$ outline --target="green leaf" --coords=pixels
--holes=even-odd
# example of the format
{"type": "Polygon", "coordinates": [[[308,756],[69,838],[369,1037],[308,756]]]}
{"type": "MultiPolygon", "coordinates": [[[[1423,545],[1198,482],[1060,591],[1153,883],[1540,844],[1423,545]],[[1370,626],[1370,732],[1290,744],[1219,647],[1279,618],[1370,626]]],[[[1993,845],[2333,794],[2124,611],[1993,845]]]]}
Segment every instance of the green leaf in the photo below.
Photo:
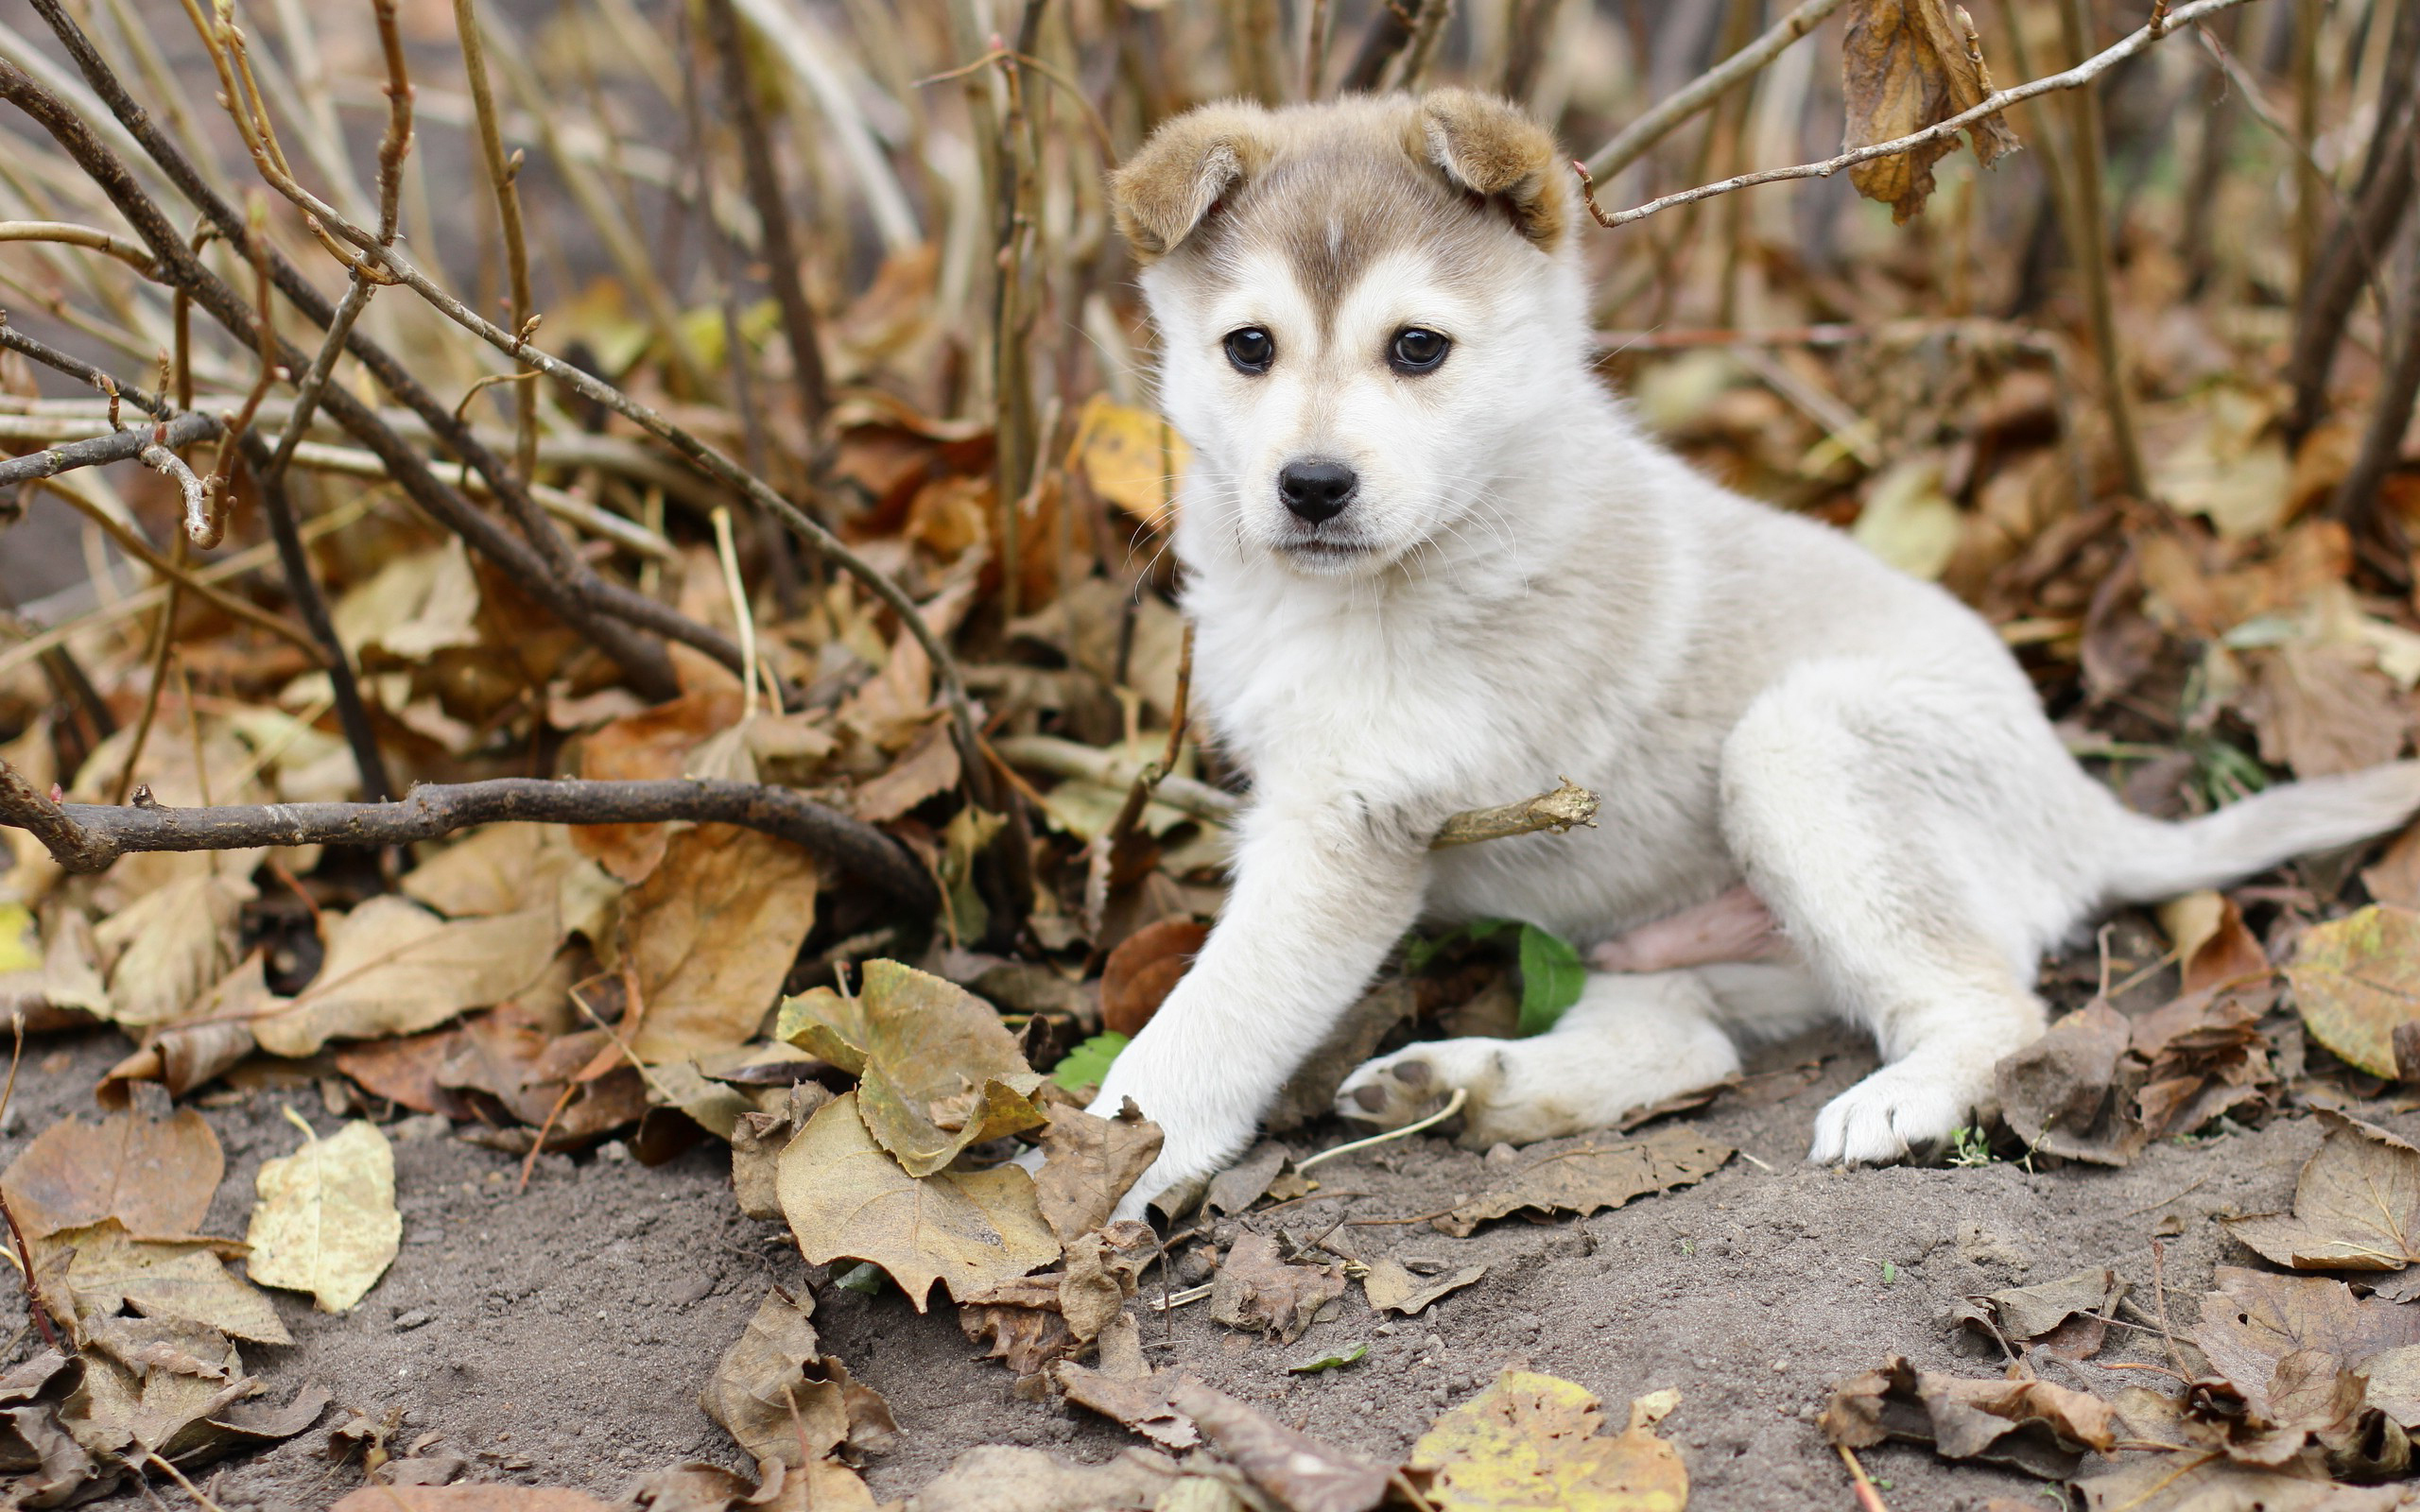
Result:
{"type": "Polygon", "coordinates": [[[1445,951],[1459,943],[1482,941],[1510,926],[1511,920],[1500,919],[1482,919],[1470,921],[1432,939],[1425,937],[1415,933],[1409,936],[1404,949],[1403,970],[1406,974],[1418,974],[1445,951]]]}
{"type": "Polygon", "coordinates": [[[1068,1091],[1079,1091],[1087,1087],[1097,1087],[1103,1081],[1111,1065],[1130,1041],[1130,1037],[1111,1030],[1087,1039],[1061,1059],[1051,1073],[1051,1080],[1068,1091]]]}
{"type": "Polygon", "coordinates": [[[1361,1360],[1367,1354],[1369,1346],[1365,1342],[1354,1345],[1348,1351],[1341,1354],[1332,1354],[1320,1358],[1288,1366],[1290,1373],[1319,1373],[1350,1366],[1361,1360]]]}
{"type": "Polygon", "coordinates": [[[1519,941],[1519,964],[1523,981],[1517,1033],[1525,1038],[1546,1032],[1579,1000],[1586,982],[1586,970],[1576,949],[1557,936],[1525,922],[1521,927],[1519,941]]]}

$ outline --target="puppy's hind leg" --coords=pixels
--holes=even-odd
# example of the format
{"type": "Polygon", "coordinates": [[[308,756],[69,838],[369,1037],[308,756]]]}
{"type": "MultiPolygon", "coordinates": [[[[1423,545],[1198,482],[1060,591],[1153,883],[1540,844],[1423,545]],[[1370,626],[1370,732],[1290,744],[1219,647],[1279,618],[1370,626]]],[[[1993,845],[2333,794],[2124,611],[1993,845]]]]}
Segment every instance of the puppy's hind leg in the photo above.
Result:
{"type": "Polygon", "coordinates": [[[1725,744],[1722,773],[1725,836],[1752,884],[1836,1005],[1873,1030],[1887,1064],[1830,1103],[1818,1116],[1808,1159],[1855,1163],[1887,1162],[1929,1154],[1990,1101],[1995,1064],[2042,1033],[2046,1011],[2017,972],[2030,955],[2026,906],[2047,888],[2022,840],[2028,815],[2025,712],[1968,688],[1945,688],[1920,674],[1846,662],[1807,666],[1759,697],[1725,744]]]}
{"type": "Polygon", "coordinates": [[[1392,1129],[1426,1115],[1458,1090],[1465,1092],[1460,1143],[1482,1149],[1500,1142],[1523,1143],[1611,1126],[1631,1110],[1721,1082],[1739,1071],[1738,1051],[1717,1021],[1717,1002],[1702,975],[1690,970],[1641,974],[1591,972],[1579,1000],[1548,1033],[1523,1040],[1467,1038],[1418,1043],[1361,1066],[1342,1084],[1335,1107],[1347,1119],[1392,1129]]]}

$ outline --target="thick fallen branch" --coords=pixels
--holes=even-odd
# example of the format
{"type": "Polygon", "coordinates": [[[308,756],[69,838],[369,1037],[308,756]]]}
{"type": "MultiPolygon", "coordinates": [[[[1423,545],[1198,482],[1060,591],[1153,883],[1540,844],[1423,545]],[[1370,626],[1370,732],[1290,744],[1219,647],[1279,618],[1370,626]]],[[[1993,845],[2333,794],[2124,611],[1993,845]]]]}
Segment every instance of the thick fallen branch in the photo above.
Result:
{"type": "MultiPolygon", "coordinates": [[[[2169,33],[2249,0],[2191,0],[2072,68],[1991,94],[1968,110],[1910,135],[1856,148],[1821,162],[1748,173],[1664,196],[1622,212],[1605,212],[1597,206],[1590,188],[1588,209],[1599,224],[1611,229],[1632,224],[1666,210],[1772,182],[1829,177],[1858,164],[1896,155],[1949,138],[2014,105],[2041,95],[2086,85],[2169,33]]],[[[1591,178],[1585,164],[1573,163],[1586,185],[1591,178]]]]}
{"type": "Polygon", "coordinates": [[[939,909],[938,896],[925,868],[903,848],[873,828],[782,787],[729,781],[599,781],[517,779],[419,786],[399,801],[172,808],[150,803],[120,806],[55,803],[6,763],[0,761],[0,825],[28,830],[69,872],[97,872],[130,852],[214,850],[315,844],[386,848],[432,839],[475,825],[505,822],[580,824],[683,821],[720,823],[750,828],[790,841],[926,916],[939,909]]]}

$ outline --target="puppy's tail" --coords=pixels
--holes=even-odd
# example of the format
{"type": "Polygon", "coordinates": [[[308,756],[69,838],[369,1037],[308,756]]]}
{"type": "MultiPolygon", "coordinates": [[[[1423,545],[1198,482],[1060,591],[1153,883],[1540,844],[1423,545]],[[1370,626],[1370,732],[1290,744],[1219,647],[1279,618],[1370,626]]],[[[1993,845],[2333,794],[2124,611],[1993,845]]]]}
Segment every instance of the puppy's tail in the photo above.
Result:
{"type": "Polygon", "coordinates": [[[2420,761],[2404,761],[2352,773],[2279,785],[2201,817],[2175,824],[2129,814],[2119,830],[2105,888],[2109,902],[2155,902],[2195,890],[2224,885],[2296,856],[2351,844],[2397,828],[2420,809],[2420,761]]]}

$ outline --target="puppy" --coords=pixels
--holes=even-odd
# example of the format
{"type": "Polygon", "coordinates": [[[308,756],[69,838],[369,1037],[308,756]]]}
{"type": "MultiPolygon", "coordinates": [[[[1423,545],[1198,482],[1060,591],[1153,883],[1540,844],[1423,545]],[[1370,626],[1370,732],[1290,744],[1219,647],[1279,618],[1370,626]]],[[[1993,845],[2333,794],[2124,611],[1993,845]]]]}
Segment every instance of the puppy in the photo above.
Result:
{"type": "Polygon", "coordinates": [[[1507,916],[1597,948],[1600,970],[1553,1031],[1530,1040],[1424,1042],[1359,1068],[1338,1097],[1343,1115],[1395,1127],[1462,1090],[1468,1144],[1566,1136],[1737,1072],[1739,1040],[1789,1032],[1830,1013],[1870,1029],[1886,1063],[1817,1116],[1811,1160],[1882,1163],[1933,1148],[1988,1102],[1995,1063],[2043,1032],[2037,957],[2109,904],[2163,899],[2390,830],[2420,807],[2420,762],[2279,788],[2183,825],[2133,815],[2070,759],[1994,628],[1942,590],[1895,572],[1832,529],[1725,492],[1644,436],[1596,376],[1574,192],[1551,136],[1505,104],[1457,90],[1293,108],[1209,106],[1166,123],[1111,183],[1116,218],[1141,260],[1166,413],[1193,448],[1174,534],[1196,638],[1196,713],[1253,779],[1226,909],[1190,971],[1107,1074],[1096,1111],[1132,1100],[1166,1131],[1164,1151],[1124,1209],[1222,1168],[1412,924],[1507,916]],[[1564,774],[1602,796],[1598,829],[1428,850],[1447,816],[1537,792],[1564,774]]]}

